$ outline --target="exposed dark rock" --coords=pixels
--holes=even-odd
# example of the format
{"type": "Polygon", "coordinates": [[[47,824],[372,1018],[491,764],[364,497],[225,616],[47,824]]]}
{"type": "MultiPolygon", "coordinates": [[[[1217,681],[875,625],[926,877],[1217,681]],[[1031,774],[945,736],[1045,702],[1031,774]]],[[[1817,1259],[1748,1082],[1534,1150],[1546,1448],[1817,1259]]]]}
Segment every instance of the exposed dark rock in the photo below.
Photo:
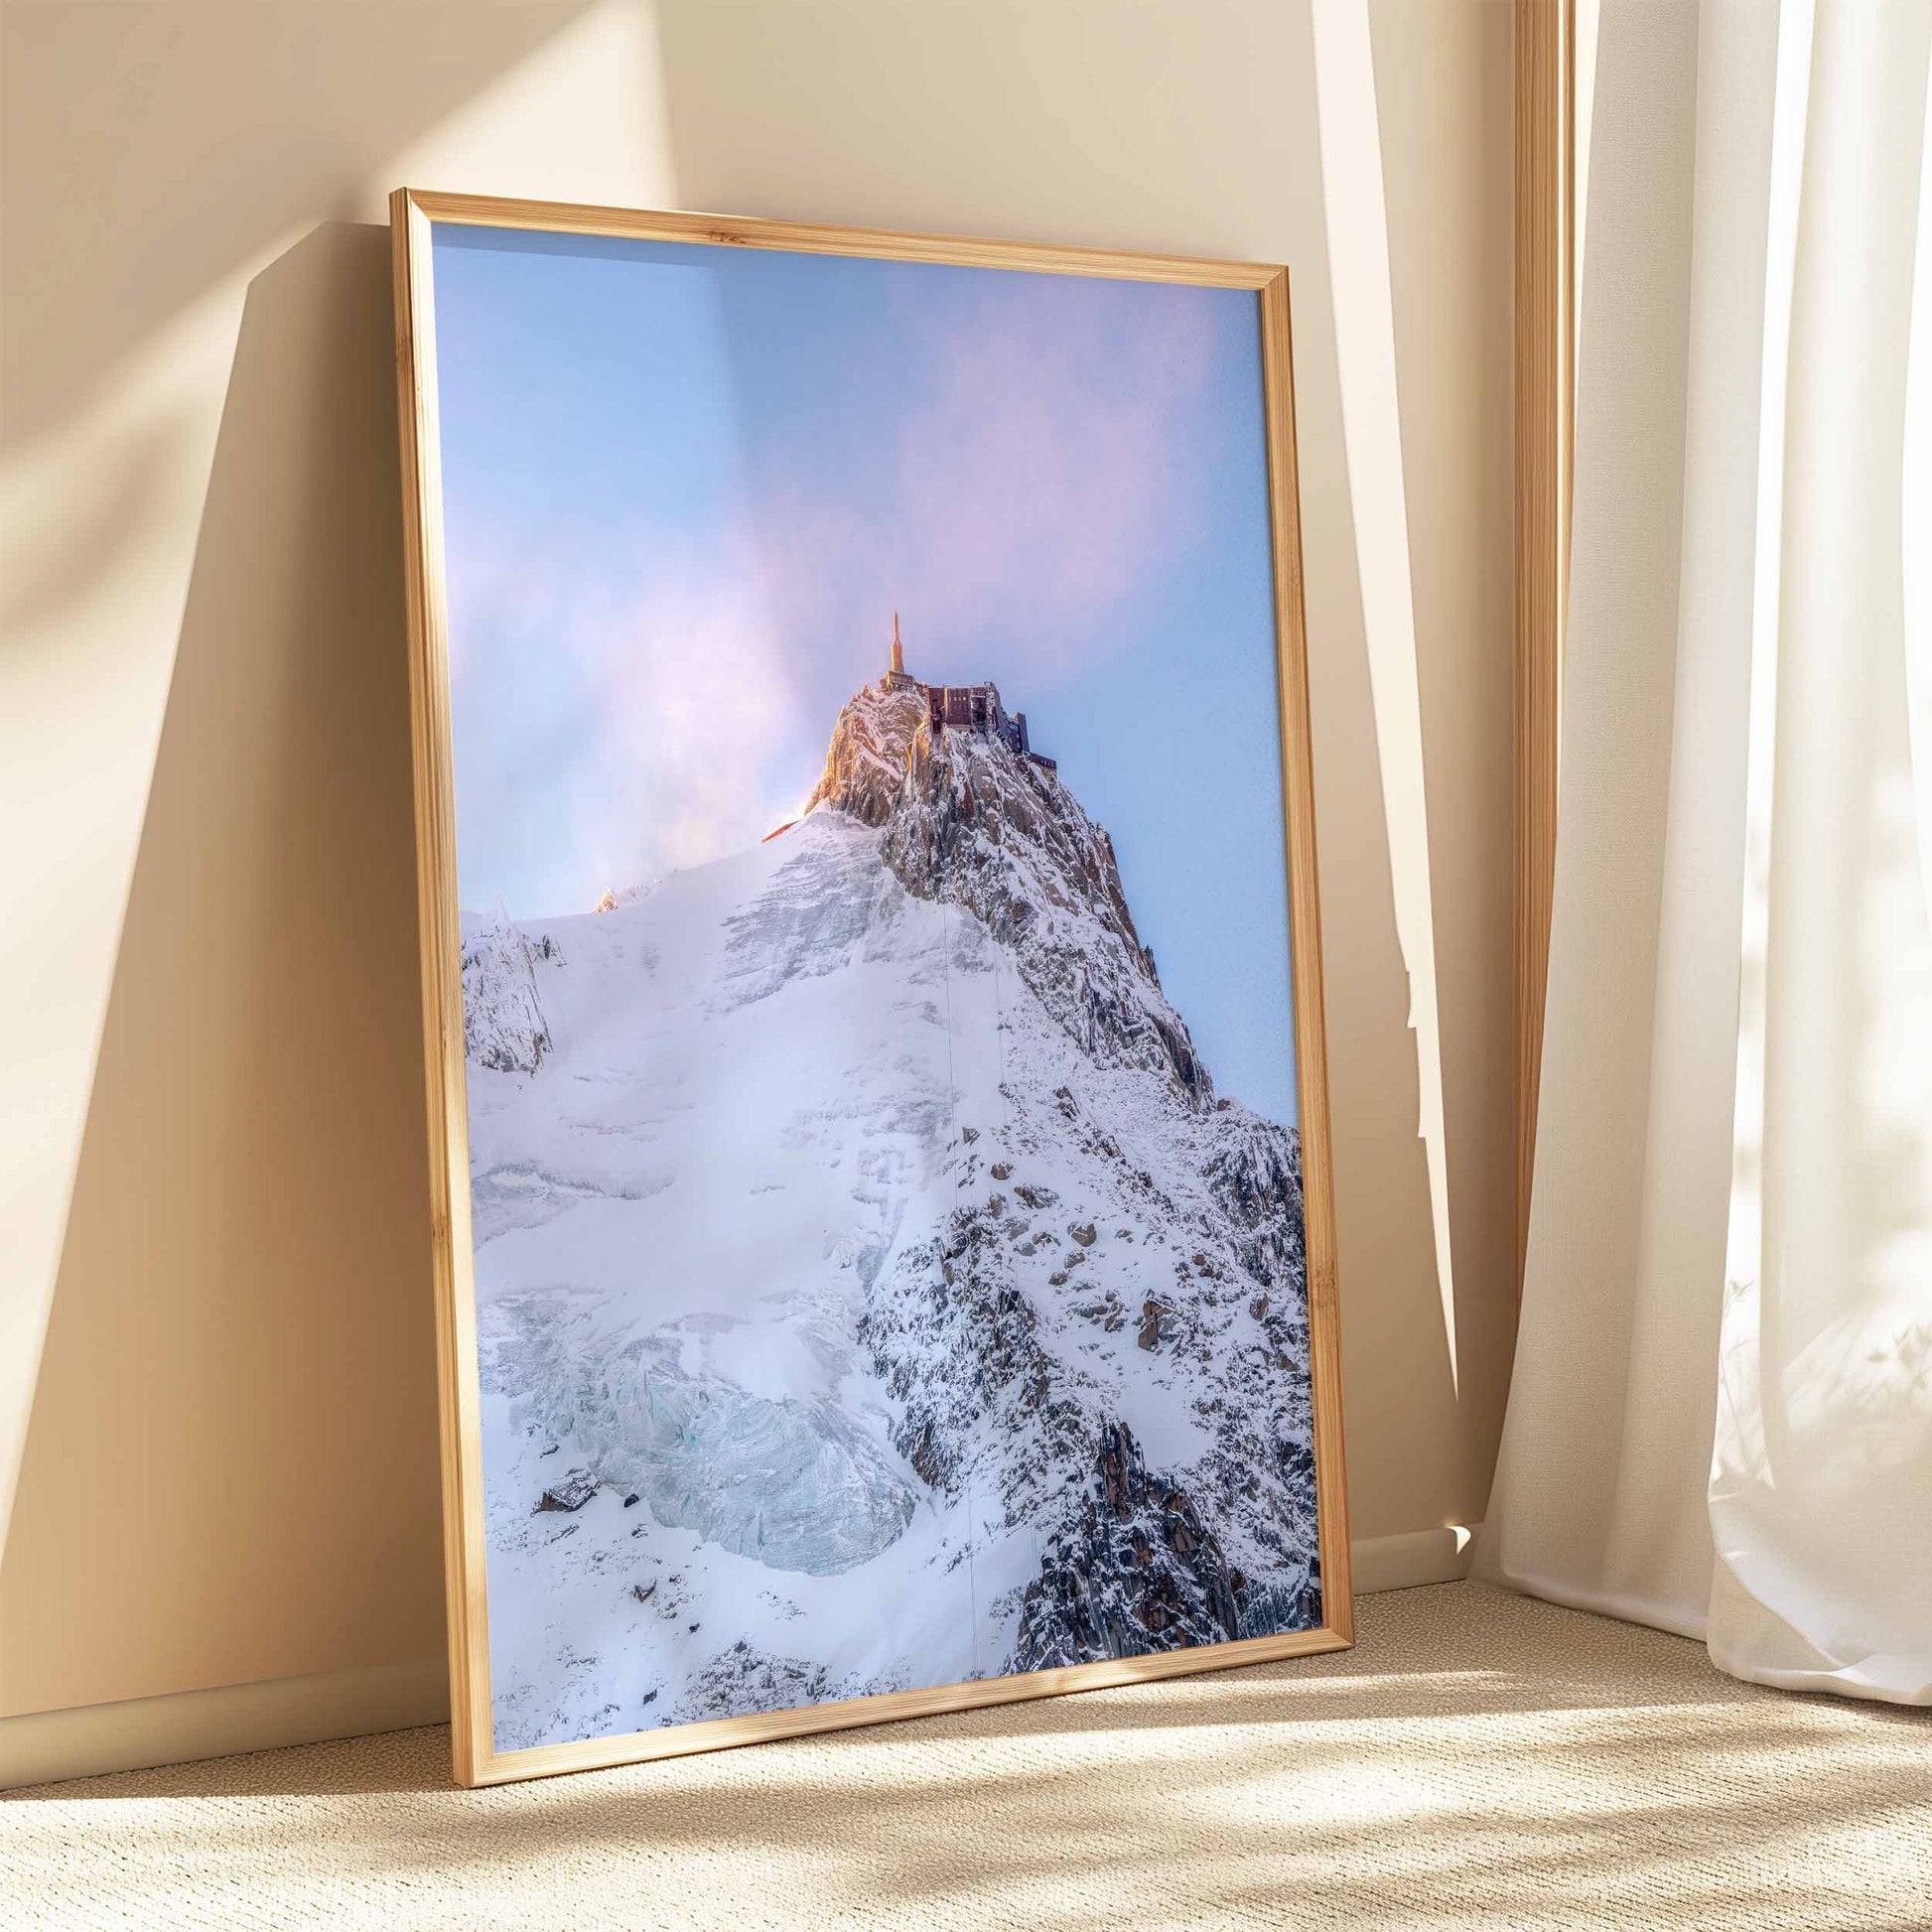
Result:
{"type": "Polygon", "coordinates": [[[1090,1487],[1073,1522],[1048,1543],[1038,1575],[1025,1589],[1013,1667],[1022,1671],[1227,1641],[1240,1634],[1245,1580],[1231,1567],[1184,1489],[1146,1467],[1139,1446],[1125,1425],[1114,1422],[1101,1427],[1090,1487]]]}
{"type": "Polygon", "coordinates": [[[1055,775],[994,736],[929,726],[913,693],[866,691],[847,704],[834,734],[833,752],[818,792],[886,830],[881,856],[902,885],[916,897],[958,903],[976,914],[1013,957],[1023,978],[1052,1017],[1098,1064],[1142,1067],[1160,1074],[1188,1109],[1211,1109],[1214,1091],[1183,1021],[1167,1000],[1133,924],[1109,835],[1092,821],[1055,775]],[[895,796],[882,794],[887,772],[896,764],[903,773],[895,796]],[[1081,916],[1069,922],[1054,915],[1057,907],[1077,907],[1081,916]]]}
{"type": "Polygon", "coordinates": [[[1301,1274],[1306,1266],[1300,1133],[1250,1115],[1226,1123],[1205,1173],[1214,1196],[1247,1234],[1238,1251],[1242,1268],[1265,1288],[1301,1274]]]}
{"type": "Polygon", "coordinates": [[[569,1470],[564,1477],[544,1490],[533,1513],[551,1511],[574,1512],[589,1502],[600,1486],[599,1478],[587,1468],[580,1467],[569,1470]]]}
{"type": "Polygon", "coordinates": [[[1160,1303],[1151,1298],[1144,1302],[1137,1338],[1139,1346],[1144,1350],[1155,1351],[1163,1340],[1173,1338],[1174,1323],[1171,1312],[1160,1303]]]}

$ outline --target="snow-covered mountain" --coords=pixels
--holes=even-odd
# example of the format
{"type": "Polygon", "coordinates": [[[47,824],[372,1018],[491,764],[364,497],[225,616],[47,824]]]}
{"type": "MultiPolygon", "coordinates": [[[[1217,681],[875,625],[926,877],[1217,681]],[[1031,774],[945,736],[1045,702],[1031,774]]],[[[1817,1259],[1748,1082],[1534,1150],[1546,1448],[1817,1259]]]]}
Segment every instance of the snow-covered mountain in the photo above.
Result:
{"type": "Polygon", "coordinates": [[[1298,1134],[1215,1094],[1133,923],[1110,843],[1051,769],[999,733],[934,726],[924,687],[896,677],[847,703],[805,817],[763,845],[556,919],[465,918],[464,950],[495,1738],[498,1750],[1278,1631],[1320,1622],[1298,1134]]]}

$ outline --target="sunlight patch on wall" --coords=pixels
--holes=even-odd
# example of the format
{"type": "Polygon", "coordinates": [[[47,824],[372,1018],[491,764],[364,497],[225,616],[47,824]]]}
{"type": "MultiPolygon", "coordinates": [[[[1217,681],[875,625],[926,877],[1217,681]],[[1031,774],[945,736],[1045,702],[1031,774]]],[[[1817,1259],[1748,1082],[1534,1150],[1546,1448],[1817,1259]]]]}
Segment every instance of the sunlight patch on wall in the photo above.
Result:
{"type": "Polygon", "coordinates": [[[1420,1093],[1419,1135],[1425,1141],[1445,1335],[1452,1380],[1459,1386],[1449,1210],[1446,1135],[1420,698],[1395,354],[1393,303],[1379,126],[1366,0],[1314,0],[1312,16],[1322,171],[1348,475],[1399,941],[1408,975],[1420,1093]]]}

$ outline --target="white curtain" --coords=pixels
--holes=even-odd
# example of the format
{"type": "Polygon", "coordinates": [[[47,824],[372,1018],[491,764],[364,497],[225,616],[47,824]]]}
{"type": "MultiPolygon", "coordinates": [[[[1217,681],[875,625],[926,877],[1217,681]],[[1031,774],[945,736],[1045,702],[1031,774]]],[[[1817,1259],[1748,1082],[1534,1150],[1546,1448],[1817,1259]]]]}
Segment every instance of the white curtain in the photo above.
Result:
{"type": "Polygon", "coordinates": [[[1756,1682],[1932,1704],[1932,187],[1925,184],[1932,0],[1602,0],[1596,53],[1580,346],[1573,554],[1554,923],[1533,1204],[1515,1379],[1476,1575],[1557,1600],[1703,1637],[1721,1667],[1756,1682]]]}

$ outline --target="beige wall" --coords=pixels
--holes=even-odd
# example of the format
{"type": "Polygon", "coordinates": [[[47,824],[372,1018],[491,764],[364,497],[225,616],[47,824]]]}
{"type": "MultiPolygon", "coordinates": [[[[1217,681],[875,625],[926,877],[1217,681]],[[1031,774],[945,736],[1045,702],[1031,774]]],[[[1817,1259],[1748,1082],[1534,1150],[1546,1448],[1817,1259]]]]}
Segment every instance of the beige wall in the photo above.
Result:
{"type": "Polygon", "coordinates": [[[1373,6],[1416,623],[1455,1303],[1455,1361],[1445,1336],[1419,1096],[1345,467],[1308,0],[662,0],[662,5],[178,0],[168,7],[70,2],[4,8],[6,645],[0,652],[0,1009],[11,1016],[0,1119],[0,1502],[19,1477],[0,1575],[0,1715],[416,1662],[442,1646],[396,475],[382,193],[396,183],[1282,259],[1293,272],[1352,1499],[1356,1537],[1388,1537],[1480,1515],[1508,1353],[1508,15],[1499,4],[1373,6]]]}

